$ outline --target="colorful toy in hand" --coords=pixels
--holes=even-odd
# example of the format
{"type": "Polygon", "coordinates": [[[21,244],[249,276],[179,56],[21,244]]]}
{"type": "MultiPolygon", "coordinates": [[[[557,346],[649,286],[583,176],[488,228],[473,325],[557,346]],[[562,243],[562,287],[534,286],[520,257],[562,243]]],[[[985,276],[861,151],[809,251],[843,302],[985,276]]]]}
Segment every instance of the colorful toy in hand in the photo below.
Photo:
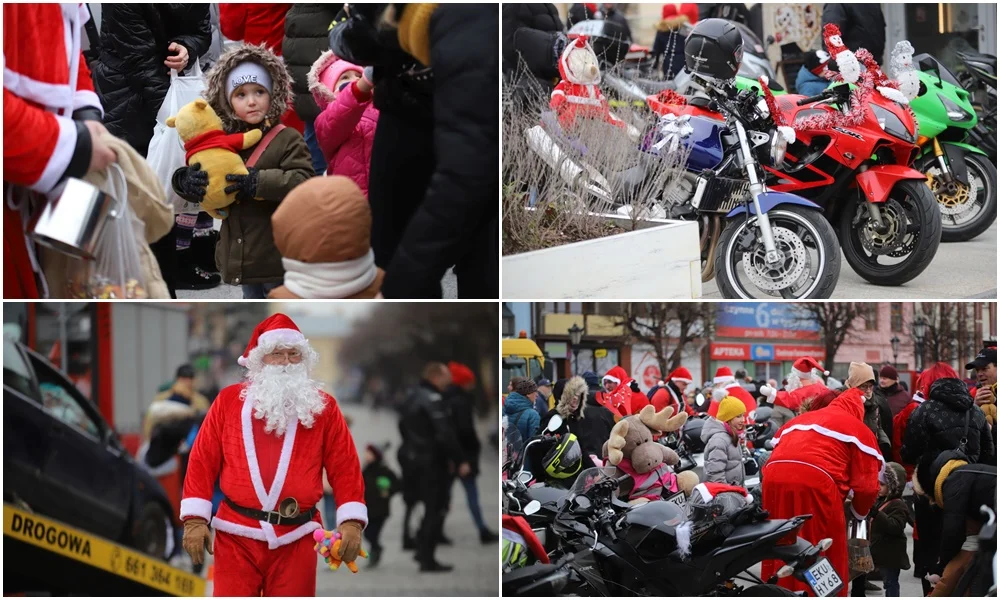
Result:
{"type": "MultiPolygon", "coordinates": [[[[326,561],[330,569],[334,571],[338,569],[343,561],[340,557],[340,548],[342,540],[341,533],[334,531],[327,531],[320,529],[313,532],[314,540],[317,542],[314,548],[326,561]]],[[[349,570],[353,573],[358,573],[358,568],[355,561],[351,561],[346,563],[349,570]]],[[[359,552],[359,557],[368,558],[368,554],[362,547],[359,552]]]]}
{"type": "Polygon", "coordinates": [[[166,121],[167,126],[176,128],[180,137],[184,142],[186,153],[185,158],[188,165],[200,163],[201,169],[208,174],[209,183],[200,206],[214,218],[225,219],[228,215],[228,211],[223,210],[235,201],[236,192],[225,194],[227,175],[248,175],[248,170],[237,152],[252,147],[262,139],[262,131],[255,129],[244,133],[224,134],[221,120],[209,104],[201,97],[181,108],[180,112],[166,121]]]}

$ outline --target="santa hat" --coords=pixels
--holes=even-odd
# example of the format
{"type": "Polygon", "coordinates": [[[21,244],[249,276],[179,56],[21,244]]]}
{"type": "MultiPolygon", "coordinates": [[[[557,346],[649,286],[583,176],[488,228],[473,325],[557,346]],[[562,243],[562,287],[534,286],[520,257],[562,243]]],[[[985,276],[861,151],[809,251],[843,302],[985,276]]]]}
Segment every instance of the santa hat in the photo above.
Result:
{"type": "Polygon", "coordinates": [[[793,364],[793,372],[800,378],[811,378],[813,369],[820,371],[826,376],[829,376],[829,371],[825,371],[815,359],[807,356],[797,359],[793,364]]]}
{"type": "Polygon", "coordinates": [[[732,370],[727,366],[722,366],[717,369],[713,382],[717,384],[722,383],[735,382],[735,379],[732,370]]]}
{"type": "Polygon", "coordinates": [[[668,380],[671,380],[685,383],[689,383],[693,381],[693,378],[689,370],[682,366],[672,371],[668,376],[668,380]]]}
{"type": "Polygon", "coordinates": [[[262,321],[254,330],[244,353],[237,361],[240,366],[247,366],[250,354],[259,347],[267,347],[272,348],[278,345],[304,346],[307,340],[292,320],[284,314],[277,313],[262,321]]]}
{"type": "Polygon", "coordinates": [[[729,492],[741,494],[745,499],[748,505],[753,503],[754,499],[747,489],[743,487],[721,483],[703,482],[695,486],[693,492],[697,492],[705,503],[709,502],[719,494],[729,492]]]}

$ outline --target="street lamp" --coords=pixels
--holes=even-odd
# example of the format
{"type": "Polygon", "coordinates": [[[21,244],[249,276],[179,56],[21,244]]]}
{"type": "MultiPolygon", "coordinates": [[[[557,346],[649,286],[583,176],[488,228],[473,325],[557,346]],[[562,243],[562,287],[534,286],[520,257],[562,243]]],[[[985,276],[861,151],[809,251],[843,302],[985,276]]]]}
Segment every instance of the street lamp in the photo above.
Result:
{"type": "Polygon", "coordinates": [[[917,357],[917,369],[922,371],[923,365],[923,354],[925,337],[928,323],[923,316],[919,316],[912,324],[912,329],[917,357]]]}
{"type": "MultiPolygon", "coordinates": [[[[579,327],[577,323],[574,322],[573,326],[567,330],[569,335],[574,360],[573,365],[574,371],[578,368],[578,359],[579,345],[585,330],[579,327]]],[[[576,373],[571,371],[570,375],[575,375],[576,373]]]]}
{"type": "Polygon", "coordinates": [[[893,359],[893,367],[896,367],[897,363],[897,359],[900,341],[900,340],[895,334],[890,341],[892,349],[893,359]]]}

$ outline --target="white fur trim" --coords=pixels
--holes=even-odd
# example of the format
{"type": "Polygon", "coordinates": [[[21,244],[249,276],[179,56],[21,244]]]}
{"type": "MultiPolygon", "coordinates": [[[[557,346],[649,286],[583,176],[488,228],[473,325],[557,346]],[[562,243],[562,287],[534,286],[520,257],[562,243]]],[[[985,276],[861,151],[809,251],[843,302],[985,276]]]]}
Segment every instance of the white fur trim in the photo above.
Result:
{"type": "Polygon", "coordinates": [[[316,530],[322,529],[322,525],[315,521],[309,521],[281,536],[277,536],[272,524],[266,522],[262,522],[262,528],[266,540],[268,544],[268,548],[272,550],[300,539],[316,530]]]}
{"type": "Polygon", "coordinates": [[[336,512],[337,520],[336,524],[338,528],[344,521],[351,520],[360,521],[366,526],[368,522],[368,513],[366,505],[361,502],[348,502],[338,506],[336,512]]]}
{"type": "Polygon", "coordinates": [[[877,89],[879,93],[888,99],[905,105],[909,103],[909,101],[905,95],[897,89],[885,86],[878,86],[877,89]]]}
{"type": "Polygon", "coordinates": [[[719,384],[722,383],[735,382],[734,376],[722,376],[713,378],[713,383],[719,384]]]}
{"type": "Polygon", "coordinates": [[[50,108],[54,111],[71,109],[73,103],[73,96],[75,92],[69,83],[56,84],[33,79],[29,76],[20,74],[4,65],[3,74],[3,87],[18,96],[44,107],[50,108]]]}
{"type": "Polygon", "coordinates": [[[317,104],[321,110],[334,101],[334,92],[320,82],[319,77],[322,72],[334,62],[338,60],[331,50],[325,50],[313,64],[307,74],[307,82],[308,88],[317,104]]]}
{"type": "Polygon", "coordinates": [[[687,378],[679,377],[673,377],[670,381],[680,382],[685,384],[689,384],[692,380],[687,378]]]}
{"type": "Polygon", "coordinates": [[[675,533],[678,549],[682,557],[686,558],[690,555],[691,547],[691,529],[692,523],[689,521],[685,521],[675,528],[675,533]]]}
{"type": "Polygon", "coordinates": [[[284,437],[281,453],[270,491],[265,490],[256,454],[256,449],[253,437],[252,419],[253,401],[246,397],[241,415],[244,448],[253,486],[263,511],[273,511],[278,502],[283,485],[287,474],[293,447],[298,420],[294,418],[289,421],[284,437]]]}
{"type": "Polygon", "coordinates": [[[781,439],[790,432],[795,431],[812,431],[839,441],[853,444],[863,452],[878,459],[883,469],[885,461],[878,449],[866,445],[854,436],[850,436],[834,430],[815,424],[797,424],[786,427],[781,437],[773,437],[773,445],[777,446],[781,439]]]}
{"type": "Polygon", "coordinates": [[[693,490],[698,492],[704,502],[709,502],[712,498],[712,497],[704,483],[700,483],[694,487],[693,490]]]}
{"type": "Polygon", "coordinates": [[[617,384],[621,384],[621,380],[618,378],[610,375],[606,375],[602,378],[602,382],[608,380],[612,381],[617,384]]]}
{"type": "MultiPolygon", "coordinates": [[[[263,346],[272,344],[275,346],[284,344],[294,346],[303,344],[308,341],[300,331],[293,329],[273,329],[265,332],[259,335],[256,346],[249,352],[251,352],[263,346]]],[[[248,362],[248,357],[241,356],[236,360],[240,366],[247,366],[248,362]]]]}
{"type": "Polygon", "coordinates": [[[212,504],[211,500],[193,497],[182,499],[180,507],[180,519],[182,520],[186,517],[197,517],[202,518],[206,521],[212,521],[212,504]]]}
{"type": "Polygon", "coordinates": [[[90,107],[97,108],[103,117],[105,113],[99,98],[95,92],[87,90],[77,90],[74,96],[73,107],[74,111],[86,107],[90,107]]]}
{"type": "Polygon", "coordinates": [[[59,127],[57,142],[37,182],[30,186],[31,189],[41,193],[48,193],[55,187],[71,162],[76,147],[78,135],[75,122],[71,118],[56,115],[56,119],[59,127]]]}
{"type": "Polygon", "coordinates": [[[717,401],[721,401],[723,399],[728,395],[724,389],[716,389],[712,391],[712,399],[717,401]]]}
{"type": "Polygon", "coordinates": [[[764,385],[759,388],[759,392],[771,401],[773,401],[777,394],[777,390],[767,385],[764,385]]]}
{"type": "Polygon", "coordinates": [[[220,531],[240,536],[265,542],[267,541],[266,537],[262,529],[248,526],[225,520],[216,517],[212,519],[212,527],[220,531]]]}

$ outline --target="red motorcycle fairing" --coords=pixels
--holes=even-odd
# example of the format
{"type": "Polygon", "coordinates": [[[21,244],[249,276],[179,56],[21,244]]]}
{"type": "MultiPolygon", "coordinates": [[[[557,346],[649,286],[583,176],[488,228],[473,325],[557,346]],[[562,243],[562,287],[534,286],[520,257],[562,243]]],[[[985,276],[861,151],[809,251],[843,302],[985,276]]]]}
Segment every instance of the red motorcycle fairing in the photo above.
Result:
{"type": "Polygon", "coordinates": [[[711,111],[700,107],[688,104],[672,104],[661,101],[657,95],[651,95],[646,98],[647,104],[653,112],[659,116],[671,114],[678,116],[686,115],[704,117],[724,122],[724,120],[718,112],[711,111]]]}
{"type": "Polygon", "coordinates": [[[903,180],[926,180],[926,175],[915,169],[902,165],[875,165],[857,175],[856,180],[857,184],[868,200],[874,203],[883,203],[897,182],[903,180]]]}

